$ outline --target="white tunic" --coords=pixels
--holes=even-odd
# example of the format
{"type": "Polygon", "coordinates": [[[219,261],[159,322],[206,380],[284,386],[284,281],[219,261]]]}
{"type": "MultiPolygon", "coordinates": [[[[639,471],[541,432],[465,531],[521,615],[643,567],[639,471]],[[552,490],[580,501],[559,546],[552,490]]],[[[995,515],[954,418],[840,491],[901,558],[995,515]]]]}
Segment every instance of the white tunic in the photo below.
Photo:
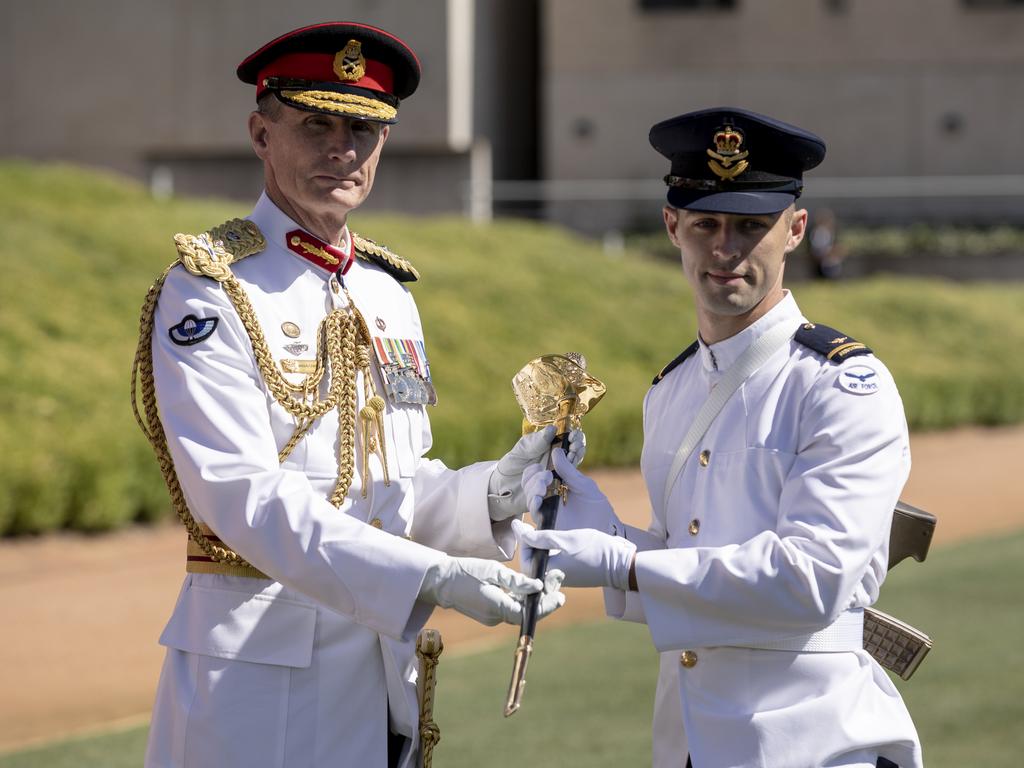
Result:
{"type": "Polygon", "coordinates": [[[626,536],[639,542],[636,562],[637,594],[606,590],[606,608],[613,617],[646,622],[661,659],[653,729],[654,766],[682,768],[688,751],[695,768],[873,766],[881,755],[906,768],[923,765],[918,736],[900,695],[885,673],[866,651],[802,652],[762,649],[759,645],[821,630],[845,612],[874,604],[885,576],[892,511],[910,470],[909,442],[902,403],[889,371],[872,355],[851,356],[838,365],[793,340],[779,350],[734,393],[685,464],[663,509],[660,501],[677,448],[708,393],[747,347],[775,323],[804,321],[791,294],[741,334],[700,350],[652,387],[645,399],[642,468],[654,511],[649,532],[627,529],[626,536]]]}
{"type": "MultiPolygon", "coordinates": [[[[327,501],[337,477],[338,411],[326,413],[282,465],[277,456],[296,424],[265,387],[243,324],[219,283],[177,267],[169,274],[157,307],[153,341],[154,370],[161,417],[180,482],[192,513],[271,580],[200,573],[186,574],[174,612],[159,641],[168,648],[153,716],[146,766],[199,768],[328,767],[374,768],[387,766],[387,727],[411,737],[416,733],[414,640],[432,608],[416,600],[425,570],[440,557],[438,552],[508,559],[515,542],[506,526],[491,526],[485,499],[490,462],[455,471],[423,458],[432,441],[424,406],[387,404],[385,419],[390,485],[385,487],[380,460],[372,458],[371,482],[363,499],[358,427],[354,481],[340,510],[327,501]],[[218,320],[212,335],[193,345],[175,344],[168,331],[188,315],[218,320]]],[[[231,269],[248,293],[275,360],[314,358],[317,328],[326,314],[347,301],[334,276],[287,249],[284,234],[299,228],[264,195],[251,216],[267,240],[266,250],[237,262],[231,269]],[[297,339],[283,332],[286,322],[299,327],[297,339]]],[[[418,310],[408,290],[378,266],[357,259],[343,280],[372,332],[388,338],[423,340],[418,310]]],[[[359,408],[364,404],[362,376],[358,376],[359,408]]],[[[375,369],[376,391],[385,393],[375,369]]],[[[415,755],[408,749],[404,764],[410,765],[415,755]]]]}

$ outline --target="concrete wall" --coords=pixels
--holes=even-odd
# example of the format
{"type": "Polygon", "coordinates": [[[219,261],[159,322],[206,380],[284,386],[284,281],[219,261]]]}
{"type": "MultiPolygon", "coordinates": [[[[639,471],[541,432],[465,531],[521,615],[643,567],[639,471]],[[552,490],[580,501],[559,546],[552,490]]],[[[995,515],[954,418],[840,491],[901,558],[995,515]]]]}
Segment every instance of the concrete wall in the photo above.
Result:
{"type": "MultiPolygon", "coordinates": [[[[824,0],[739,0],[732,11],[642,10],[639,3],[620,0],[559,0],[544,5],[544,174],[549,178],[635,179],[658,178],[668,170],[664,160],[647,145],[647,130],[657,121],[685,111],[719,105],[734,105],[764,112],[820,133],[830,145],[825,163],[808,178],[808,200],[814,196],[814,177],[895,177],[920,175],[1024,173],[1024,58],[1024,6],[974,9],[957,0],[858,0],[837,3],[824,0]]],[[[972,200],[829,201],[869,217],[884,218],[887,212],[918,216],[975,215],[1020,216],[1023,200],[995,201],[980,197],[972,200]]],[[[584,230],[605,227],[615,219],[626,225],[650,203],[627,204],[620,213],[604,205],[569,203],[552,209],[584,230]]]]}
{"type": "MultiPolygon", "coordinates": [[[[832,206],[863,221],[904,218],[1024,221],[1024,194],[851,195],[843,180],[946,175],[982,177],[1024,176],[1024,4],[974,9],[961,0],[737,0],[732,11],[644,10],[638,0],[308,0],[291,4],[267,0],[34,0],[30,3],[0,2],[0,67],[8,73],[5,106],[0,112],[0,153],[107,166],[146,179],[158,168],[169,169],[177,193],[252,196],[260,185],[260,169],[249,148],[244,121],[254,102],[253,89],[238,82],[233,71],[242,57],[280,33],[308,23],[344,17],[377,24],[408,40],[423,61],[421,89],[401,108],[401,123],[393,130],[373,203],[415,212],[463,211],[470,168],[487,168],[469,157],[472,145],[489,149],[496,179],[623,180],[635,182],[621,200],[567,200],[546,207],[549,217],[591,233],[656,222],[665,163],[646,143],[650,124],[683,111],[725,103],[763,111],[817,131],[829,142],[829,157],[808,179],[807,203],[832,206]]],[[[523,215],[538,215],[537,204],[525,201],[497,207],[523,215]]]]}
{"type": "MultiPolygon", "coordinates": [[[[424,73],[419,89],[403,106],[389,142],[388,154],[409,159],[406,169],[390,168],[387,173],[407,189],[409,175],[438,173],[447,156],[452,164],[439,178],[461,177],[474,133],[474,95],[488,97],[488,90],[473,94],[473,25],[478,17],[487,23],[488,3],[477,13],[472,0],[304,0],[299,4],[262,0],[35,0],[31,3],[0,2],[0,67],[8,73],[4,109],[0,113],[0,153],[32,158],[57,159],[112,168],[145,179],[158,167],[170,172],[176,193],[251,196],[260,186],[261,170],[250,149],[245,120],[255,103],[255,90],[237,80],[234,69],[246,55],[283,32],[309,23],[348,18],[384,27],[407,41],[420,57],[424,73]]],[[[409,193],[412,206],[430,195],[409,193]]],[[[447,197],[443,193],[425,207],[432,210],[447,197]]],[[[396,206],[403,201],[398,190],[390,198],[396,206]]],[[[452,207],[460,209],[459,194],[454,194],[452,207]]]]}

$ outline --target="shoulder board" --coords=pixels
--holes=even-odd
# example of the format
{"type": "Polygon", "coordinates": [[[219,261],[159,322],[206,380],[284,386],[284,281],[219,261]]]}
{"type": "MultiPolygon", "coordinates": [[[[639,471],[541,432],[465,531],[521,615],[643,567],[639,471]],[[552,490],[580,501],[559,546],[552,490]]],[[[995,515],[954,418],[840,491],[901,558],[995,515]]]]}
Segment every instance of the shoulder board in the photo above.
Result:
{"type": "Polygon", "coordinates": [[[697,352],[699,348],[699,344],[696,340],[679,355],[664,367],[658,375],[652,380],[652,386],[657,384],[669,373],[681,364],[687,359],[697,352]]]}
{"type": "Polygon", "coordinates": [[[266,242],[257,225],[248,220],[233,219],[198,235],[176,233],[174,239],[179,255],[179,260],[188,271],[198,276],[206,276],[222,282],[231,276],[230,265],[241,259],[264,250],[266,242]]]}
{"type": "Polygon", "coordinates": [[[812,323],[804,323],[794,336],[794,340],[820,354],[833,363],[840,363],[847,358],[860,355],[871,354],[872,350],[862,343],[828,326],[812,323]]]}
{"type": "Polygon", "coordinates": [[[377,265],[393,276],[398,282],[413,282],[419,278],[419,273],[409,261],[392,252],[388,248],[352,232],[352,238],[355,252],[357,257],[377,265]]]}

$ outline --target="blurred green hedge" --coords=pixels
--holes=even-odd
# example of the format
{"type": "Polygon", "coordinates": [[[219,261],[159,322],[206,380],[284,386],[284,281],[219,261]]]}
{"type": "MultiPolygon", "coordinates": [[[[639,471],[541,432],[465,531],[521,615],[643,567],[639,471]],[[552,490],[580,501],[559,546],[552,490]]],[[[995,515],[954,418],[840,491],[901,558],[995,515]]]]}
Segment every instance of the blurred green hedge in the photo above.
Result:
{"type": "MultiPolygon", "coordinates": [[[[860,259],[900,261],[917,257],[969,259],[977,257],[1020,257],[1024,252],[1024,228],[1003,225],[984,227],[952,226],[931,226],[922,222],[902,227],[892,226],[872,227],[853,225],[840,225],[836,235],[838,244],[845,250],[847,260],[855,262],[860,259]]],[[[678,260],[678,253],[660,229],[655,231],[634,232],[625,237],[627,245],[658,260],[674,263],[678,260]]],[[[807,252],[808,240],[805,239],[792,258],[807,261],[811,258],[807,252]]]]}
{"type": "MultiPolygon", "coordinates": [[[[175,256],[171,235],[178,231],[199,232],[249,209],[221,201],[153,200],[143,187],[114,176],[63,166],[0,162],[0,202],[6,213],[0,252],[7,270],[0,292],[0,532],[5,535],[58,529],[101,530],[167,515],[166,495],[152,456],[130,413],[128,385],[141,302],[150,283],[175,256]]],[[[695,337],[695,321],[685,282],[677,268],[634,253],[606,254],[595,244],[554,226],[508,220],[477,227],[457,217],[423,218],[356,215],[352,227],[410,258],[424,276],[413,288],[420,307],[440,403],[431,413],[435,455],[453,465],[500,456],[517,437],[521,418],[508,382],[526,360],[543,353],[579,350],[588,356],[592,372],[608,384],[609,394],[588,419],[588,464],[636,464],[641,446],[640,403],[653,375],[695,337]]],[[[874,279],[797,288],[804,314],[867,342],[895,372],[913,428],[939,428],[969,423],[998,424],[1024,421],[1024,285],[961,285],[925,280],[874,279]]]]}

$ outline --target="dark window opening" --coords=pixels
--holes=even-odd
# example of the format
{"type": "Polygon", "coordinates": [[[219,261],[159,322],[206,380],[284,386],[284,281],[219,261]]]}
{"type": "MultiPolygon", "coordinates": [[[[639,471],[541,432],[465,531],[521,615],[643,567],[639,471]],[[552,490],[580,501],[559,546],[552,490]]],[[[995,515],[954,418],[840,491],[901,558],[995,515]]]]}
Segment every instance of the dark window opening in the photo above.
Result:
{"type": "Polygon", "coordinates": [[[642,10],[695,10],[728,11],[735,10],[739,0],[639,0],[639,5],[642,10]]]}
{"type": "Polygon", "coordinates": [[[961,0],[961,4],[968,9],[1024,9],[1024,0],[961,0]]]}

